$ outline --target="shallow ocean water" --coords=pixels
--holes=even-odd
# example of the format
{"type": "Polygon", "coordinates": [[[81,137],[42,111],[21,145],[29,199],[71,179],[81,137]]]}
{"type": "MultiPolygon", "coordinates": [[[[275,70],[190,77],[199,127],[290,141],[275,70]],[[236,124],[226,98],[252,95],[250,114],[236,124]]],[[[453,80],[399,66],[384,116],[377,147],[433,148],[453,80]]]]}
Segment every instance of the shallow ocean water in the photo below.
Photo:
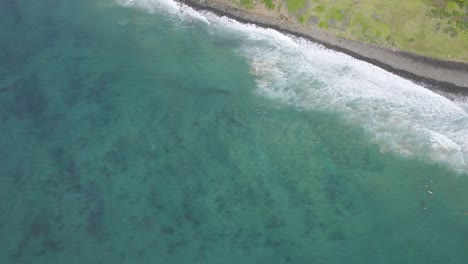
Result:
{"type": "Polygon", "coordinates": [[[465,263],[468,256],[468,159],[468,115],[466,106],[452,102],[419,86],[370,65],[304,41],[178,6],[169,1],[48,1],[6,0],[0,3],[0,244],[0,263],[426,263],[465,263]]]}

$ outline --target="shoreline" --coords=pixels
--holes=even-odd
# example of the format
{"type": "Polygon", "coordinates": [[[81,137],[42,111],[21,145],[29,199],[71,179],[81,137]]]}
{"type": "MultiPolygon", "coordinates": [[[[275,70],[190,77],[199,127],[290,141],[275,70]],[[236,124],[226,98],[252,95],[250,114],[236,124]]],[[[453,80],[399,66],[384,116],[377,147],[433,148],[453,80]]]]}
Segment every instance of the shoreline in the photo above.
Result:
{"type": "Polygon", "coordinates": [[[217,15],[231,18],[243,23],[254,24],[266,28],[270,28],[289,35],[297,36],[322,45],[330,49],[347,54],[357,59],[365,61],[406,79],[408,79],[424,87],[451,99],[455,99],[461,97],[468,98],[468,64],[460,62],[445,61],[434,59],[403,51],[389,49],[359,42],[339,37],[330,32],[315,28],[311,29],[289,21],[285,21],[276,16],[270,16],[234,7],[221,0],[174,0],[198,10],[204,10],[212,12],[217,15]]]}

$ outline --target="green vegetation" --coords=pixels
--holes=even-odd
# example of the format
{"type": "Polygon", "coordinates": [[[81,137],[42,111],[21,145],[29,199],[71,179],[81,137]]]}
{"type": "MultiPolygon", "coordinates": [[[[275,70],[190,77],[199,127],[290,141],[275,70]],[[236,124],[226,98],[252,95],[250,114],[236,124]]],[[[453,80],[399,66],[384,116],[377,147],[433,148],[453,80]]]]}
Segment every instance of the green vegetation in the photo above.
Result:
{"type": "Polygon", "coordinates": [[[294,12],[304,8],[307,1],[308,0],[285,0],[286,2],[287,7],[290,12],[294,12]]]}
{"type": "Polygon", "coordinates": [[[241,2],[241,6],[252,8],[258,3],[262,4],[273,12],[288,12],[291,19],[295,19],[302,24],[307,25],[310,18],[314,18],[312,25],[334,32],[340,36],[359,41],[376,44],[382,46],[391,47],[431,57],[468,62],[468,0],[394,0],[390,1],[370,0],[351,1],[347,0],[264,0],[260,2],[252,2],[255,0],[236,0],[241,2]]]}
{"type": "Polygon", "coordinates": [[[302,17],[301,15],[298,19],[301,24],[304,24],[306,21],[306,17],[304,14],[302,17]]]}
{"type": "Polygon", "coordinates": [[[329,27],[327,23],[328,22],[326,22],[322,20],[322,21],[319,22],[319,27],[322,28],[328,29],[329,27]]]}
{"type": "Polygon", "coordinates": [[[327,14],[327,18],[333,19],[337,21],[343,21],[345,14],[341,9],[334,7],[332,8],[331,8],[327,14]]]}
{"type": "Polygon", "coordinates": [[[252,9],[254,6],[253,0],[240,0],[240,5],[243,7],[248,9],[252,9]]]}
{"type": "Polygon", "coordinates": [[[273,0],[262,0],[264,3],[265,7],[266,7],[271,10],[275,9],[275,3],[274,5],[273,0]]]}
{"type": "Polygon", "coordinates": [[[447,20],[450,25],[455,25],[452,27],[448,30],[453,34],[459,31],[468,32],[468,0],[450,0],[445,2],[445,5],[433,5],[430,11],[430,15],[437,18],[447,20]]]}
{"type": "Polygon", "coordinates": [[[324,11],[325,8],[324,5],[318,5],[314,8],[315,12],[320,13],[323,11],[324,11]]]}
{"type": "Polygon", "coordinates": [[[396,40],[393,35],[389,34],[386,39],[386,41],[389,45],[394,46],[396,44],[396,40]]]}

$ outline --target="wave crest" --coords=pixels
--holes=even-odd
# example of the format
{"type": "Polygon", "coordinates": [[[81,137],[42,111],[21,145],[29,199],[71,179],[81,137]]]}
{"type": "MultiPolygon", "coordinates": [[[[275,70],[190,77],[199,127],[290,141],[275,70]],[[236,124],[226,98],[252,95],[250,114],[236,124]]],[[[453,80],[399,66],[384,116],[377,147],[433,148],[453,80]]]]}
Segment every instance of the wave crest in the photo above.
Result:
{"type": "Polygon", "coordinates": [[[254,25],[242,24],[229,18],[217,16],[209,12],[199,12],[170,0],[119,0],[121,4],[141,7],[151,12],[161,11],[176,19],[185,26],[200,25],[209,33],[225,39],[250,65],[250,73],[255,76],[258,94],[279,102],[296,106],[305,109],[336,112],[343,116],[345,120],[363,127],[383,152],[390,151],[410,156],[414,156],[446,164],[458,171],[468,172],[468,118],[466,102],[457,104],[416,84],[363,61],[357,60],[345,54],[329,50],[320,45],[298,38],[285,35],[274,30],[261,28],[254,25]]]}

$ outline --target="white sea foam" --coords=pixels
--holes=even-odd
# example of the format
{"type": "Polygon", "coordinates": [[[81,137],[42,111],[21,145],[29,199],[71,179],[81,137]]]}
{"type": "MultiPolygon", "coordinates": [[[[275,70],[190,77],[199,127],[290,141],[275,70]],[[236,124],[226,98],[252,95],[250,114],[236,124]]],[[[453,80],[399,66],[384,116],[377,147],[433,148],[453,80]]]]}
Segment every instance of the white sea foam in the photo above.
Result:
{"type": "Polygon", "coordinates": [[[170,0],[121,0],[121,4],[138,6],[152,12],[160,11],[181,21],[187,25],[204,24],[206,31],[235,44],[234,48],[247,60],[251,67],[250,73],[255,76],[257,84],[257,93],[282,103],[291,104],[304,109],[339,112],[346,119],[363,127],[380,147],[382,151],[390,151],[412,156],[417,156],[446,164],[459,171],[468,171],[468,122],[467,103],[462,101],[455,103],[414,83],[365,62],[357,60],[345,54],[333,51],[300,38],[291,37],[270,29],[265,29],[252,25],[246,25],[224,17],[220,17],[208,12],[199,12],[170,0]]]}

